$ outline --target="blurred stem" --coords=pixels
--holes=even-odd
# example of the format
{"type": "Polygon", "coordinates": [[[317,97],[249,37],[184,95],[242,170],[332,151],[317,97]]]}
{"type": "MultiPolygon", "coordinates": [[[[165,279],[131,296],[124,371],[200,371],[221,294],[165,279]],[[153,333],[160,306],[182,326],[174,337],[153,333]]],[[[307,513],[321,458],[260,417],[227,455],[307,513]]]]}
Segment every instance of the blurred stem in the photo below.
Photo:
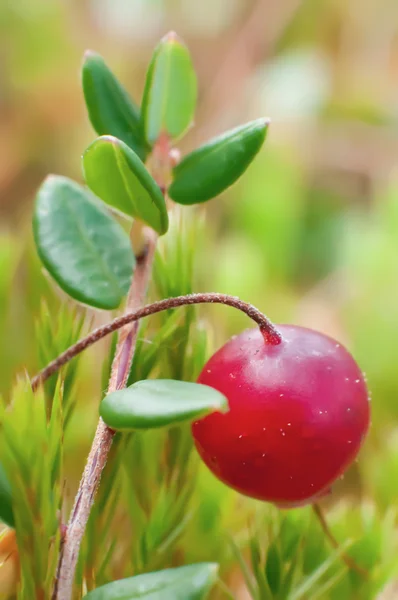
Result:
{"type": "MultiPolygon", "coordinates": [[[[50,377],[63,366],[84,350],[115,331],[124,327],[128,324],[137,322],[142,318],[150,316],[163,311],[184,306],[200,304],[221,304],[232,307],[243,312],[258,325],[266,344],[277,345],[283,341],[281,335],[267,317],[254,306],[233,296],[211,292],[205,293],[191,294],[164,299],[145,306],[115,319],[109,323],[98,328],[62,353],[50,363],[31,380],[32,389],[35,390],[50,377]]],[[[116,376],[112,373],[111,378],[116,376]]]]}
{"type": "MultiPolygon", "coordinates": [[[[316,503],[311,506],[318,520],[325,535],[334,549],[339,549],[341,546],[332,533],[328,525],[322,509],[320,505],[316,503]]],[[[369,575],[367,571],[360,566],[345,552],[340,555],[343,561],[349,569],[354,571],[358,573],[363,578],[367,579],[369,575]]]]}
{"type": "MultiPolygon", "coordinates": [[[[53,600],[71,600],[72,596],[75,573],[81,543],[104,468],[112,445],[113,437],[115,432],[108,428],[100,418],[91,448],[71,513],[64,540],[60,553],[53,595],[53,600]]],[[[136,257],[136,265],[126,305],[126,312],[137,310],[144,303],[151,276],[158,235],[150,227],[145,227],[142,231],[144,242],[143,248],[136,257]]],[[[129,322],[121,329],[111,370],[111,374],[108,386],[108,393],[124,387],[127,382],[135,349],[138,330],[138,320],[129,322]]],[[[156,171],[151,172],[165,195],[167,182],[164,178],[170,171],[169,144],[168,139],[161,139],[155,146],[153,153],[155,160],[156,171]]]]}

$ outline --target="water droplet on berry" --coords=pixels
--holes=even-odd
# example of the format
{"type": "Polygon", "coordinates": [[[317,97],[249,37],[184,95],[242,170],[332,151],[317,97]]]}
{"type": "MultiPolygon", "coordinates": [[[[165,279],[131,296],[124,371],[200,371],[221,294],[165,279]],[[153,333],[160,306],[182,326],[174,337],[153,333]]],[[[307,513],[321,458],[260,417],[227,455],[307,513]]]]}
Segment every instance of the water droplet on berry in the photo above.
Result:
{"type": "Polygon", "coordinates": [[[230,373],[229,376],[231,379],[236,379],[236,375],[235,375],[232,373],[230,373]]]}
{"type": "Polygon", "coordinates": [[[207,373],[211,373],[211,369],[207,369],[207,373]]]}
{"type": "Polygon", "coordinates": [[[289,422],[288,421],[287,426],[291,426],[291,422],[289,422]]]}
{"type": "Polygon", "coordinates": [[[351,408],[347,408],[347,413],[351,412],[351,408]]]}
{"type": "Polygon", "coordinates": [[[360,383],[360,379],[356,379],[355,382],[356,383],[360,383]]]}
{"type": "Polygon", "coordinates": [[[284,397],[284,394],[282,393],[281,392],[280,397],[284,397]]]}
{"type": "Polygon", "coordinates": [[[352,442],[352,440],[347,440],[347,444],[351,444],[352,442]]]}

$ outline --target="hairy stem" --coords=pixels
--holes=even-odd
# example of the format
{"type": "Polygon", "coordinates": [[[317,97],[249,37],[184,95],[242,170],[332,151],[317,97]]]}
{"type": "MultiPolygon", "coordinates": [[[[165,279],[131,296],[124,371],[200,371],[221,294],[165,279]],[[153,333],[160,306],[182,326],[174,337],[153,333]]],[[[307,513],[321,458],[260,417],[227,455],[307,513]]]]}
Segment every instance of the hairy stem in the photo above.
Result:
{"type": "MultiPolygon", "coordinates": [[[[330,530],[322,509],[319,504],[316,503],[312,505],[313,511],[315,514],[326,537],[329,541],[332,547],[336,550],[340,548],[340,545],[330,530]]],[[[367,571],[356,563],[346,552],[341,553],[341,558],[348,568],[358,573],[362,577],[366,579],[369,575],[367,571]]]]}
{"type": "MultiPolygon", "coordinates": [[[[94,500],[113,440],[114,432],[106,426],[100,417],[92,445],[67,528],[60,556],[56,581],[53,597],[56,600],[70,600],[72,596],[74,577],[80,546],[94,500]]],[[[122,326],[111,371],[108,392],[123,388],[127,381],[135,348],[138,330],[138,320],[126,321],[122,326]]],[[[145,297],[151,273],[157,237],[153,230],[146,228],[144,232],[145,238],[145,244],[142,252],[137,258],[137,263],[127,302],[128,311],[133,311],[143,304],[145,297]]],[[[32,381],[32,387],[35,389],[40,381],[44,381],[49,375],[45,375],[43,380],[39,373],[38,379],[32,381]]]]}
{"type": "Polygon", "coordinates": [[[136,322],[145,317],[167,310],[187,305],[214,303],[230,306],[243,312],[258,325],[266,343],[277,345],[282,341],[281,335],[265,315],[252,305],[232,296],[210,292],[179,296],[158,301],[114,319],[113,321],[96,329],[61,354],[50,363],[31,380],[32,389],[36,390],[40,384],[44,382],[63,366],[84,350],[108,335],[128,324],[136,322]]]}

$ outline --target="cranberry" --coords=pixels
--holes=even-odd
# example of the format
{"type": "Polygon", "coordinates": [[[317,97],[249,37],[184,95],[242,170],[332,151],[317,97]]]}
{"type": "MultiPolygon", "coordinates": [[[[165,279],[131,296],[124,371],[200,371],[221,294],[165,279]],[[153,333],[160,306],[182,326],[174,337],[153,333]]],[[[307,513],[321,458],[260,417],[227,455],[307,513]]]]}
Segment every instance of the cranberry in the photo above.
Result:
{"type": "Polygon", "coordinates": [[[192,429],[197,450],[207,466],[224,483],[245,495],[286,507],[298,506],[313,502],[330,491],[330,487],[356,457],[369,426],[370,409],[366,384],[362,373],[353,358],[344,347],[331,338],[315,331],[297,326],[283,325],[278,327],[282,337],[280,342],[266,343],[259,330],[249,330],[230,340],[209,359],[197,381],[223,392],[228,399],[230,410],[225,414],[213,413],[194,423],[192,429]]]}

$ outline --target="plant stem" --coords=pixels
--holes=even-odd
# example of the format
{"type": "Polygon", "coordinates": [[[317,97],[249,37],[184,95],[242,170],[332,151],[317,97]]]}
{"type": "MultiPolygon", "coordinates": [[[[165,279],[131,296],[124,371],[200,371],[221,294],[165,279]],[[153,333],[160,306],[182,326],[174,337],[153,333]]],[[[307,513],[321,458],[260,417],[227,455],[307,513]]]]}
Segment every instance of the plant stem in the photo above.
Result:
{"type": "MultiPolygon", "coordinates": [[[[336,550],[340,548],[340,545],[329,528],[321,506],[316,503],[312,505],[313,511],[315,514],[326,537],[329,541],[332,547],[336,550]]],[[[341,555],[342,560],[350,570],[354,570],[362,577],[366,579],[370,576],[367,571],[356,563],[345,551],[341,555]]]]}
{"type": "MultiPolygon", "coordinates": [[[[106,426],[100,417],[92,445],[67,528],[59,561],[58,569],[53,598],[57,600],[71,600],[75,572],[80,546],[94,500],[113,440],[114,432],[106,426]]],[[[123,388],[127,381],[135,348],[138,330],[138,321],[126,321],[120,332],[119,338],[112,366],[108,392],[123,388]]],[[[143,251],[137,258],[137,263],[127,302],[127,307],[129,311],[137,309],[144,301],[151,273],[156,246],[157,236],[152,229],[144,228],[145,242],[143,251]]]]}
{"type": "Polygon", "coordinates": [[[108,335],[128,324],[136,322],[145,317],[167,310],[187,305],[214,303],[230,306],[243,312],[258,325],[266,343],[276,345],[282,342],[281,335],[265,315],[252,305],[232,296],[210,292],[179,296],[158,301],[114,319],[113,321],[96,329],[61,354],[50,363],[31,380],[33,390],[37,389],[39,385],[43,383],[63,366],[84,350],[108,335]]]}

